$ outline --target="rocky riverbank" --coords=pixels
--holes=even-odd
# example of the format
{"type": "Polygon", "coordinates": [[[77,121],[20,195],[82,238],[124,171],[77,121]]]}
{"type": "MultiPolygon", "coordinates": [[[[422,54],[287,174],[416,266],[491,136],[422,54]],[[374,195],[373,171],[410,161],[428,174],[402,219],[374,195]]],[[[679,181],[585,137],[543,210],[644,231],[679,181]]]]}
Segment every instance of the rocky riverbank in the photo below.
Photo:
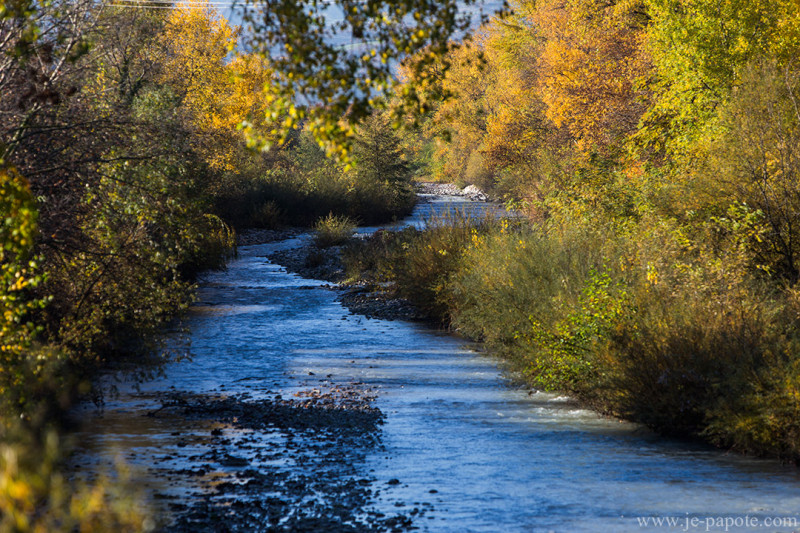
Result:
{"type": "Polygon", "coordinates": [[[378,319],[420,321],[426,320],[425,316],[407,300],[395,297],[390,287],[378,288],[370,286],[359,280],[348,280],[341,258],[342,250],[347,245],[324,248],[319,248],[309,241],[307,245],[287,250],[278,251],[268,256],[270,261],[283,267],[289,272],[296,273],[306,278],[331,282],[331,288],[339,291],[338,301],[352,313],[378,319]]]}
{"type": "Polygon", "coordinates": [[[428,182],[421,182],[417,184],[417,190],[419,194],[424,195],[451,196],[463,197],[472,201],[481,202],[485,202],[490,200],[489,196],[479,188],[474,185],[470,185],[462,189],[455,184],[428,182]]]}
{"type": "Polygon", "coordinates": [[[326,380],[285,399],[278,393],[267,393],[267,398],[253,399],[249,395],[197,394],[175,391],[158,396],[161,407],[149,413],[149,417],[164,420],[182,429],[175,450],[153,459],[157,462],[173,463],[190,450],[191,456],[184,456],[175,467],[160,468],[160,475],[173,484],[178,480],[189,485],[199,482],[204,491],[188,503],[170,500],[167,495],[161,494],[175,519],[165,530],[177,533],[223,531],[280,531],[307,532],[403,531],[432,508],[429,504],[391,517],[370,508],[380,492],[395,484],[394,480],[378,480],[370,476],[353,477],[355,467],[371,449],[381,446],[380,429],[385,415],[372,405],[378,391],[359,383],[337,385],[326,380]]]}
{"type": "Polygon", "coordinates": [[[294,237],[304,232],[303,228],[296,228],[295,227],[282,229],[255,229],[253,228],[244,230],[237,235],[237,245],[242,246],[264,244],[294,237]]]}
{"type": "Polygon", "coordinates": [[[310,238],[306,244],[295,248],[277,251],[267,256],[270,261],[283,267],[289,272],[295,273],[305,278],[325,281],[336,284],[343,283],[346,278],[341,256],[344,245],[321,248],[316,246],[310,238]]]}

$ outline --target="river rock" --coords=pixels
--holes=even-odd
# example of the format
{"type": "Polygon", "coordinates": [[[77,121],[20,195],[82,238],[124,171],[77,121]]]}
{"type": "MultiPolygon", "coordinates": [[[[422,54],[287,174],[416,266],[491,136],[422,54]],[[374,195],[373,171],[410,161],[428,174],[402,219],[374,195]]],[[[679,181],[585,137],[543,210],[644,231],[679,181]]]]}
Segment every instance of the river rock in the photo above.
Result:
{"type": "Polygon", "coordinates": [[[469,185],[463,189],[462,194],[468,198],[473,201],[479,201],[483,202],[488,201],[488,196],[481,189],[474,185],[469,185]]]}

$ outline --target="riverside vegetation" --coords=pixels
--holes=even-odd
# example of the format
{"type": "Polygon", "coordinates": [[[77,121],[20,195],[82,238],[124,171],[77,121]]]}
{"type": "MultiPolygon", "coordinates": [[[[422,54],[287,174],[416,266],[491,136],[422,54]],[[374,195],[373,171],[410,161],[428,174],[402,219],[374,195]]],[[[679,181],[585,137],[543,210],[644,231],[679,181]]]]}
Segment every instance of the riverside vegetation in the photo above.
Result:
{"type": "MultiPolygon", "coordinates": [[[[603,411],[638,420],[664,432],[695,436],[725,447],[797,461],[800,456],[800,306],[797,232],[800,215],[798,75],[800,12],[796,1],[730,0],[518,1],[515,14],[492,22],[470,45],[454,48],[445,40],[464,26],[450,1],[435,2],[445,16],[421,17],[421,31],[402,35],[390,24],[378,50],[334,66],[335,54],[315,54],[313,41],[295,39],[304,49],[287,48],[283,73],[261,54],[233,53],[240,34],[210,9],[131,10],[85,1],[0,0],[0,236],[0,441],[0,531],[139,531],[158,527],[120,476],[79,484],[63,475],[59,417],[78,396],[91,394],[98,370],[123,365],[147,371],[142,361],[167,357],[159,341],[164,325],[188,307],[197,273],[223,265],[234,249],[235,228],[314,223],[327,215],[374,223],[407,213],[414,200],[408,181],[416,165],[441,180],[473,183],[511,201],[532,223],[441,226],[422,233],[379,234],[352,259],[354,269],[370,266],[437,319],[486,342],[536,387],[570,392],[603,411]],[[394,62],[393,49],[422,52],[401,68],[407,80],[390,114],[366,115],[394,62]],[[329,105],[310,109],[290,104],[275,88],[291,93],[305,86],[329,105]],[[422,126],[418,136],[400,135],[390,127],[401,115],[422,126]],[[346,138],[353,157],[331,164],[324,153],[340,152],[346,138]],[[404,149],[416,153],[413,165],[401,156],[404,149]],[[266,153],[249,150],[248,145],[273,146],[266,153]],[[348,127],[349,119],[364,119],[359,130],[348,127]],[[302,71],[309,60],[322,72],[302,71]],[[306,119],[303,130],[287,128],[306,119]]],[[[408,14],[431,3],[402,0],[381,13],[374,2],[356,5],[349,20],[354,40],[382,23],[411,20],[408,14]]],[[[275,13],[290,31],[285,38],[316,34],[309,25],[317,13],[275,13]]]]}
{"type": "Polygon", "coordinates": [[[124,468],[111,477],[80,484],[64,475],[63,462],[70,445],[64,442],[62,416],[76,399],[99,395],[94,379],[100,371],[129,369],[144,377],[173,356],[162,338],[165,327],[192,303],[195,276],[204,269],[222,267],[235,250],[235,229],[309,225],[327,214],[373,224],[404,215],[414,206],[410,169],[397,154],[401,141],[385,115],[374,115],[352,132],[348,161],[328,162],[323,148],[307,129],[293,130],[281,140],[271,124],[284,119],[268,112],[271,65],[261,54],[233,53],[240,34],[212,9],[190,5],[154,10],[116,8],[89,1],[26,2],[2,0],[0,8],[0,365],[0,531],[143,531],[158,527],[136,492],[125,484],[124,468]],[[249,150],[254,130],[260,143],[272,142],[271,151],[249,150]]]}
{"type": "Polygon", "coordinates": [[[528,216],[528,221],[469,223],[455,219],[420,232],[380,233],[344,254],[352,277],[368,275],[382,291],[388,284],[435,319],[478,341],[507,360],[512,370],[536,389],[566,391],[599,411],[634,420],[663,433],[701,439],[721,447],[798,462],[800,458],[800,289],[799,285],[800,230],[800,8],[796,2],[647,0],[621,2],[522,0],[513,4],[516,14],[490,23],[472,44],[452,53],[450,70],[430,68],[430,95],[454,94],[452,99],[430,101],[431,111],[421,118],[415,153],[436,179],[480,185],[528,216]]]}

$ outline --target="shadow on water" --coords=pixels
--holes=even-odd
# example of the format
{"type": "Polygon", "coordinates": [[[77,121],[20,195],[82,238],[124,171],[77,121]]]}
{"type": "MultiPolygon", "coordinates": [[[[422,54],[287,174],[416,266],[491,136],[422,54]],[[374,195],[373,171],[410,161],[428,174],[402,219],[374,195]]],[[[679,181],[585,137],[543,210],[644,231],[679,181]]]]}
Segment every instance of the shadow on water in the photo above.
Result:
{"type": "MultiPolygon", "coordinates": [[[[170,364],[163,378],[144,384],[140,392],[127,387],[100,412],[87,408],[82,415],[87,424],[78,437],[86,445],[76,460],[88,474],[109,463],[118,453],[139,471],[138,481],[154,495],[153,500],[174,516],[173,531],[386,531],[416,528],[425,531],[610,531],[683,530],[689,518],[767,519],[800,516],[800,477],[796,470],[773,462],[727,454],[702,446],[660,439],[637,426],[601,417],[577,406],[568,398],[518,388],[503,377],[492,358],[478,353],[460,339],[415,324],[370,319],[348,313],[324,283],[292,275],[264,258],[278,249],[301,245],[309,236],[243,248],[227,270],[206,275],[189,321],[193,359],[170,364]],[[641,522],[651,517],[676,519],[674,527],[641,522]]],[[[440,199],[422,204],[407,224],[456,206],[460,200],[440,199]]],[[[780,524],[764,531],[794,531],[800,527],[780,524]]],[[[754,530],[733,524],[729,531],[754,530]]],[[[705,531],[705,523],[687,530],[705,531]]]]}

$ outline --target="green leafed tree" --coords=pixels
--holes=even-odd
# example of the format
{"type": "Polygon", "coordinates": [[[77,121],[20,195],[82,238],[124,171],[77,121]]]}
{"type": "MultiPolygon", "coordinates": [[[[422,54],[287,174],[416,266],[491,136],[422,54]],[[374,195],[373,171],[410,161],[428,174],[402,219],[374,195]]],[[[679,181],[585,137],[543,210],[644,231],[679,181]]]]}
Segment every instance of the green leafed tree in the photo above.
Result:
{"type": "Polygon", "coordinates": [[[692,154],[698,140],[705,134],[715,135],[717,111],[727,100],[749,62],[758,56],[772,56],[783,65],[792,58],[800,46],[800,4],[794,0],[647,0],[646,7],[650,20],[647,31],[646,44],[656,71],[651,86],[655,94],[654,103],[645,118],[646,127],[641,137],[675,155],[684,156],[692,154]]]}
{"type": "Polygon", "coordinates": [[[12,166],[2,165],[0,169],[0,214],[0,279],[0,394],[7,399],[15,388],[19,386],[29,370],[26,359],[26,354],[38,330],[32,319],[32,313],[44,304],[44,300],[32,297],[32,291],[42,280],[33,252],[37,229],[34,201],[27,183],[12,166]]]}
{"type": "MultiPolygon", "coordinates": [[[[420,53],[411,74],[414,78],[424,78],[430,66],[455,46],[453,40],[461,38],[473,27],[488,16],[481,0],[401,0],[397,1],[315,0],[281,0],[273,2],[249,0],[245,16],[249,32],[248,46],[269,57],[276,74],[271,81],[272,93],[270,100],[272,118],[282,118],[282,131],[286,132],[303,121],[329,153],[345,155],[356,124],[367,116],[385,92],[395,85],[395,70],[398,62],[407,56],[420,53]]],[[[418,89],[422,84],[407,84],[402,97],[404,110],[417,107],[425,100],[418,89]]],[[[497,8],[505,8],[505,2],[492,2],[497,8]]]]}
{"type": "Polygon", "coordinates": [[[357,162],[356,174],[364,180],[375,181],[384,181],[399,187],[407,187],[410,181],[412,170],[411,165],[407,160],[402,145],[402,140],[391,126],[387,114],[375,114],[367,119],[359,129],[359,133],[355,139],[353,151],[357,162]]]}
{"type": "Polygon", "coordinates": [[[390,195],[383,201],[394,210],[399,212],[412,205],[414,193],[411,183],[413,168],[406,157],[399,134],[392,126],[388,113],[376,113],[363,122],[359,128],[353,144],[352,155],[354,162],[355,188],[373,189],[375,194],[390,195]]]}

